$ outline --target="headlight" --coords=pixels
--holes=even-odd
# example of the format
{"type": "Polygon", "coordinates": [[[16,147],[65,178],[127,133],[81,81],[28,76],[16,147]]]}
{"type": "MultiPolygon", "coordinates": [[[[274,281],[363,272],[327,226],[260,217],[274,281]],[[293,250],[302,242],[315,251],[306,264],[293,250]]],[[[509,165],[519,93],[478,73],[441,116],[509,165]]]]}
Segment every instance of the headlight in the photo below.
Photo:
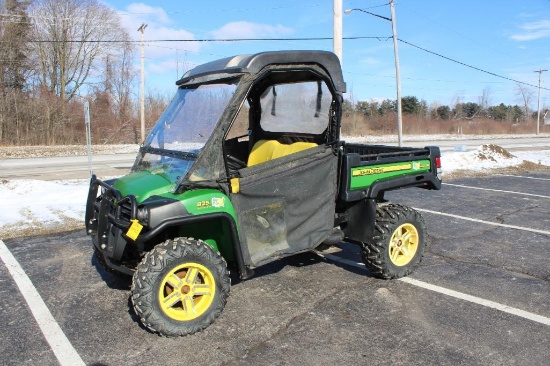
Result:
{"type": "Polygon", "coordinates": [[[145,226],[149,226],[149,221],[150,217],[149,208],[146,206],[142,206],[137,208],[137,218],[141,224],[145,226]]]}

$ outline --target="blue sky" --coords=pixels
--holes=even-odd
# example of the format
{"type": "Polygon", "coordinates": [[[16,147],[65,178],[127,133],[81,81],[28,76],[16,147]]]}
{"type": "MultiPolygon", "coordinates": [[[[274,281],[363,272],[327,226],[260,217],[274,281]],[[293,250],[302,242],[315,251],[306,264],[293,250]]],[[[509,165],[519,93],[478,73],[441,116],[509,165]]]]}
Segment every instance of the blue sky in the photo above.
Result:
{"type": "MultiPolygon", "coordinates": [[[[397,37],[411,44],[500,76],[534,85],[538,85],[538,74],[534,70],[550,69],[550,0],[454,0],[395,0],[397,37]]],[[[140,39],[139,26],[146,22],[145,40],[173,39],[284,38],[333,37],[332,0],[224,1],[146,1],[138,2],[109,0],[105,3],[118,11],[131,36],[136,40],[140,39]]],[[[451,105],[457,101],[477,103],[484,90],[488,92],[490,104],[521,104],[515,82],[478,71],[400,42],[399,51],[403,96],[415,96],[428,102],[451,105]]],[[[348,85],[347,98],[357,101],[376,99],[396,99],[394,57],[390,22],[362,12],[355,12],[343,16],[343,37],[379,37],[368,39],[343,39],[343,72],[348,85]]],[[[198,64],[219,58],[268,50],[297,49],[319,49],[332,51],[332,40],[309,41],[184,42],[148,43],[145,49],[146,89],[163,93],[173,93],[175,80],[187,70],[198,64]]],[[[388,0],[343,0],[343,9],[359,8],[390,18],[388,0]]],[[[527,87],[531,95],[531,107],[536,109],[537,87],[527,87]]],[[[542,105],[550,108],[550,91],[542,90],[542,105]]],[[[550,71],[542,74],[542,87],[550,89],[550,71]]],[[[136,47],[136,66],[139,67],[139,47],[136,47]]]]}

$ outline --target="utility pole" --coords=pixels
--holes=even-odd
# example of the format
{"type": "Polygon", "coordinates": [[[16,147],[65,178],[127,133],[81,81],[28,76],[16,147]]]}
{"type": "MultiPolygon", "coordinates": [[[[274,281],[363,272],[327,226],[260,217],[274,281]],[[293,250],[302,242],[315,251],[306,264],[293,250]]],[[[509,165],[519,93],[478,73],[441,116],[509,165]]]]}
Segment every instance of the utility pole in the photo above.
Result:
{"type": "Polygon", "coordinates": [[[535,71],[533,71],[539,73],[538,84],[538,106],[537,111],[538,109],[537,116],[536,135],[539,135],[540,115],[540,109],[541,89],[541,78],[542,72],[549,71],[545,69],[540,69],[535,71]]]}
{"type": "Polygon", "coordinates": [[[141,33],[141,75],[140,98],[140,106],[141,128],[141,143],[145,143],[145,116],[144,111],[145,103],[145,99],[144,95],[145,91],[144,84],[145,84],[144,65],[144,31],[148,24],[143,23],[138,29],[141,33]]]}
{"type": "Polygon", "coordinates": [[[401,83],[399,66],[398,43],[395,12],[394,5],[394,0],[390,0],[389,4],[390,6],[391,18],[386,17],[358,8],[344,10],[344,14],[348,15],[355,11],[360,11],[374,16],[392,22],[392,30],[394,50],[395,66],[396,72],[397,94],[397,101],[398,137],[398,144],[400,148],[402,145],[402,114],[401,91],[401,83]]]}
{"type": "Polygon", "coordinates": [[[342,0],[333,0],[333,50],[334,52],[338,57],[342,65],[342,0]]]}
{"type": "Polygon", "coordinates": [[[394,49],[396,76],[397,100],[397,108],[398,130],[398,145],[399,147],[403,146],[402,135],[402,113],[401,90],[401,85],[400,72],[398,50],[398,42],[396,26],[396,20],[394,4],[394,0],[389,0],[390,7],[393,39],[394,49]]]}

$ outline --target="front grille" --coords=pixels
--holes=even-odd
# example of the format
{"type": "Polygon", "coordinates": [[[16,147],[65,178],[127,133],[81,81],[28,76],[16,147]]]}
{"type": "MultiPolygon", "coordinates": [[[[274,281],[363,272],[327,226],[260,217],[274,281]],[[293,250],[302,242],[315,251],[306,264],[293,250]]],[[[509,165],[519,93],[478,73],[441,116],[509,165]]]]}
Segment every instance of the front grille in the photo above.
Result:
{"type": "Polygon", "coordinates": [[[120,214],[119,218],[123,221],[125,221],[130,222],[132,209],[132,206],[131,202],[127,201],[126,201],[119,205],[120,209],[120,214]]]}

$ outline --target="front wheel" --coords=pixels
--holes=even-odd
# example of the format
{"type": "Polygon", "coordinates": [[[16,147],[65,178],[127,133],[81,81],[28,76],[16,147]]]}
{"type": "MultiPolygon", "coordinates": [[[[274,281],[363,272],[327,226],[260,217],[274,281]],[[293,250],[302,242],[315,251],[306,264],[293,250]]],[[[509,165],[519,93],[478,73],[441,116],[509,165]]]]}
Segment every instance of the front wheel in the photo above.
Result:
{"type": "Polygon", "coordinates": [[[364,263],[373,273],[377,277],[387,279],[403,277],[413,272],[421,261],[427,244],[427,230],[423,219],[419,212],[409,207],[395,204],[386,204],[378,207],[376,212],[375,233],[373,239],[369,242],[364,244],[361,255],[364,263]]]}
{"type": "Polygon", "coordinates": [[[136,313],[145,327],[152,331],[164,336],[172,337],[192,334],[202,330],[212,323],[223,311],[230,289],[230,279],[225,260],[207,244],[203,241],[185,238],[177,238],[158,245],[150,252],[145,255],[134,274],[133,278],[131,299],[136,313]]]}

